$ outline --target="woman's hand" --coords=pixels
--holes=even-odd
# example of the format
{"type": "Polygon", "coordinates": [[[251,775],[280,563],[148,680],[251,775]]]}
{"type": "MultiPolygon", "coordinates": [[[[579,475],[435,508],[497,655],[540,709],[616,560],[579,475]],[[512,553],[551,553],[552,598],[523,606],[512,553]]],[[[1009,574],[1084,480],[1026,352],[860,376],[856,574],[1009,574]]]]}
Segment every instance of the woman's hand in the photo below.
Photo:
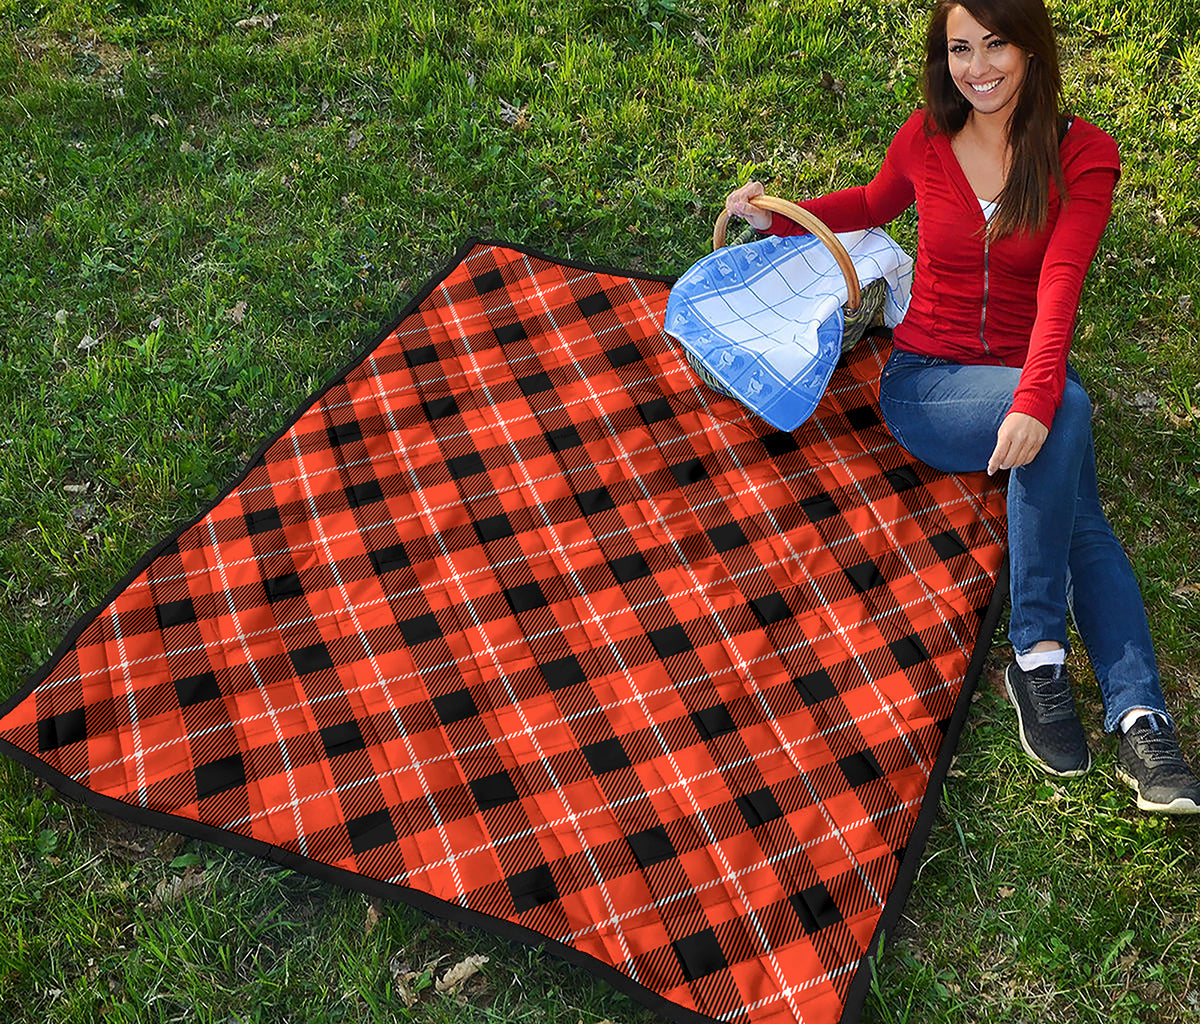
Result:
{"type": "Polygon", "coordinates": [[[988,463],[987,472],[990,476],[998,469],[1009,469],[1025,465],[1032,461],[1040,450],[1049,432],[1047,427],[1034,417],[1024,413],[1014,412],[1007,415],[998,430],[997,443],[988,463]]]}
{"type": "Polygon", "coordinates": [[[760,182],[751,180],[728,195],[724,208],[732,216],[741,217],[757,230],[765,231],[770,228],[774,216],[771,211],[761,210],[749,203],[749,199],[764,194],[764,187],[760,182]]]}

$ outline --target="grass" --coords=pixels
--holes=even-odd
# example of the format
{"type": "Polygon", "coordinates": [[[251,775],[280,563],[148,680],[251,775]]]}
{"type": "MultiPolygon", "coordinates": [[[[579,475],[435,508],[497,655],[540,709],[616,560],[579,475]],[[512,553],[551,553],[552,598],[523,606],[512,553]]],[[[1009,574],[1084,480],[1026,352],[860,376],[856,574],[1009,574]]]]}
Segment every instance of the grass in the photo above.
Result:
{"type": "MultiPolygon", "coordinates": [[[[522,242],[564,257],[676,274],[700,256],[722,195],[752,174],[794,198],[869,180],[893,131],[919,100],[917,59],[927,5],[900,0],[744,0],[393,0],[240,6],[228,0],[0,0],[0,409],[8,428],[0,434],[0,696],[13,692],[151,543],[204,508],[254,451],[470,234],[522,242]],[[270,25],[236,26],[254,14],[279,15],[270,25]]],[[[653,1016],[580,970],[397,906],[373,909],[364,898],[217,848],[127,826],[60,799],[11,762],[0,761],[0,1018],[14,1021],[651,1021],[653,1016]],[[491,959],[458,999],[430,992],[408,1010],[392,981],[392,964],[423,975],[478,951],[491,959]]],[[[885,955],[864,1019],[871,1022],[1200,1021],[1200,832],[1192,825],[1140,816],[1112,779],[1113,741],[1098,736],[1099,701],[1081,656],[1082,706],[1102,761],[1089,778],[1059,786],[1033,772],[1016,749],[1014,721],[995,684],[1003,651],[992,654],[902,926],[885,955]]],[[[1200,307],[1200,10],[1192,3],[1061,0],[1053,5],[1071,106],[1119,139],[1125,164],[1111,225],[1084,292],[1074,357],[1092,393],[1103,496],[1142,582],[1168,694],[1188,750],[1200,755],[1200,349],[1194,344],[1200,307]]],[[[892,230],[911,250],[916,221],[910,212],[892,230]]]]}

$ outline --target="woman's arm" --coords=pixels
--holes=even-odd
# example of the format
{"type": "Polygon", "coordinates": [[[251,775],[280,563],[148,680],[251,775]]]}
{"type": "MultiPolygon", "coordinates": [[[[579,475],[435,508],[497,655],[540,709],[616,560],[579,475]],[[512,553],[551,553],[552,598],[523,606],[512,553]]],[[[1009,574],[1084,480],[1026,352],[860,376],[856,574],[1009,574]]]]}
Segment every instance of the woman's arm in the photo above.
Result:
{"type": "MultiPolygon", "coordinates": [[[[880,170],[870,183],[833,192],[797,204],[819,218],[835,232],[858,230],[888,223],[910,206],[915,199],[910,167],[913,134],[922,130],[925,111],[917,110],[901,127],[891,142],[880,170]]],[[[757,230],[780,236],[806,234],[806,230],[786,216],[765,214],[772,219],[757,230]]],[[[750,194],[761,194],[761,185],[756,190],[744,185],[728,197],[727,206],[731,214],[746,216],[745,207],[737,208],[749,188],[750,194]]],[[[747,219],[753,224],[759,211],[755,210],[747,219]]]]}
{"type": "MultiPolygon", "coordinates": [[[[865,186],[855,186],[796,203],[801,207],[819,218],[835,233],[859,230],[887,224],[913,204],[915,195],[911,181],[897,170],[894,162],[886,158],[883,165],[873,180],[865,186]]],[[[806,229],[782,214],[775,214],[767,233],[782,236],[807,234],[806,229]]]]}
{"type": "Polygon", "coordinates": [[[1037,312],[1025,361],[1010,411],[1031,415],[1049,428],[1062,398],[1067,360],[1084,279],[1097,250],[1111,213],[1114,187],[1119,177],[1119,168],[1106,164],[1084,170],[1069,186],[1070,201],[1062,207],[1044,256],[1038,285],[1037,312]]]}

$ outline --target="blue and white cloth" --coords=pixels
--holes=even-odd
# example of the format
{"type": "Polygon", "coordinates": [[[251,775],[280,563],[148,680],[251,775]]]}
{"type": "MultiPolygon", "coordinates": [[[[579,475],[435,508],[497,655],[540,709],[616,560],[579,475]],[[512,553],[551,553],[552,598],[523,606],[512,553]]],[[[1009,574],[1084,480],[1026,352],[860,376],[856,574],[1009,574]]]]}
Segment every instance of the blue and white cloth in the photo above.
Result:
{"type": "MultiPolygon", "coordinates": [[[[781,238],[772,236],[753,243],[719,249],[701,259],[679,278],[669,294],[664,329],[750,409],[778,429],[792,431],[814,412],[840,356],[847,287],[841,270],[829,249],[813,234],[781,238]]],[[[914,260],[881,228],[837,234],[854,264],[861,286],[882,277],[887,285],[882,320],[890,328],[902,321],[910,300],[914,260]]]]}

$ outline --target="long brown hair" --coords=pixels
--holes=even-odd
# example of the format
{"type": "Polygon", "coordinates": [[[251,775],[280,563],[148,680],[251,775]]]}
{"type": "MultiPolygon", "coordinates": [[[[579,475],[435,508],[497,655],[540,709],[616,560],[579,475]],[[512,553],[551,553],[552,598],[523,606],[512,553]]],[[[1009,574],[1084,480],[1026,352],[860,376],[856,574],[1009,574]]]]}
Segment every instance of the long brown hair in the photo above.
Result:
{"type": "Polygon", "coordinates": [[[926,132],[953,135],[963,128],[972,106],[950,76],[946,26],[950,10],[961,5],[983,27],[1031,55],[1007,129],[1012,155],[1009,175],[998,198],[996,211],[987,226],[992,239],[1020,231],[1036,234],[1044,228],[1048,217],[1049,179],[1053,174],[1062,203],[1068,200],[1058,148],[1067,122],[1062,110],[1063,95],[1055,34],[1042,0],[939,0],[927,28],[923,90],[927,115],[926,132]]]}

